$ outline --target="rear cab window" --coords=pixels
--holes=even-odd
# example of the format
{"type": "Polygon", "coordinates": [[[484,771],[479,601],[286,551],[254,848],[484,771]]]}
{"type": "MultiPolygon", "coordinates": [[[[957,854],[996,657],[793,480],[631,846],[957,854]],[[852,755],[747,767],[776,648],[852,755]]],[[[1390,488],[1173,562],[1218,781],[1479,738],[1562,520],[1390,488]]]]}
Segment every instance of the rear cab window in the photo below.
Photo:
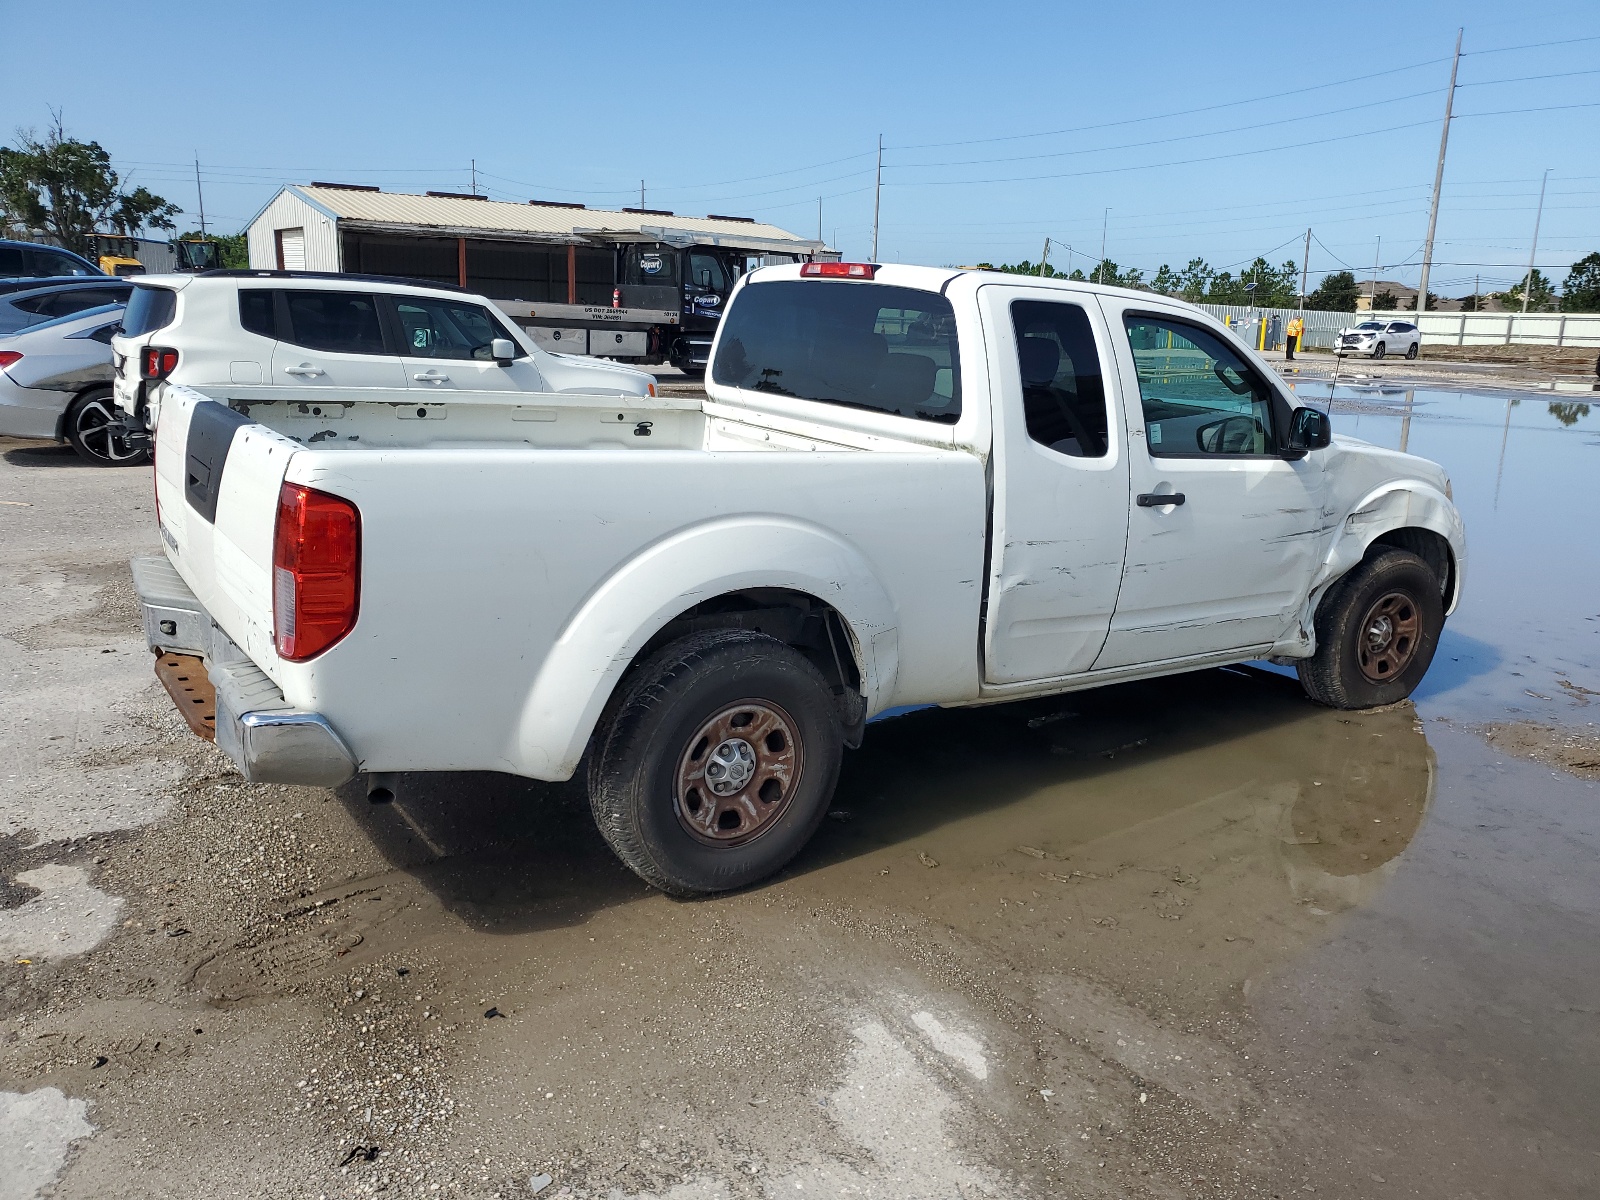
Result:
{"type": "Polygon", "coordinates": [[[156,287],[133,286],[122,323],[124,336],[138,337],[166,327],[172,323],[176,314],[176,292],[172,289],[156,287]]]}
{"type": "Polygon", "coordinates": [[[961,413],[960,376],[955,315],[949,300],[936,293],[881,284],[822,280],[783,280],[748,284],[724,317],[711,377],[719,385],[873,411],[930,422],[954,425],[961,413]]]}

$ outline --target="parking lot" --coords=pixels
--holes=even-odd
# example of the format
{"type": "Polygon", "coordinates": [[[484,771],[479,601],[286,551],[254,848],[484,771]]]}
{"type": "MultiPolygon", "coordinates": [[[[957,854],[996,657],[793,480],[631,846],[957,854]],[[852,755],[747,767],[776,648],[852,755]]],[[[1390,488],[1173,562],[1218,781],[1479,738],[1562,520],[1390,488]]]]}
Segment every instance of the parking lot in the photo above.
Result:
{"type": "Polygon", "coordinates": [[[337,791],[245,784],[222,753],[191,735],[150,671],[125,562],[157,550],[148,470],[94,469],[63,447],[0,440],[0,1101],[9,1107],[0,1197],[193,1196],[861,1196],[1593,1196],[1599,1171],[1600,959],[1592,950],[1600,893],[1600,564],[1578,496],[1600,453],[1600,412],[1534,393],[1429,391],[1377,382],[1333,396],[1335,431],[1430,456],[1449,468],[1472,543],[1465,601],[1415,702],[1364,713],[1318,709],[1276,668],[1237,668],[985,709],[920,711],[875,724],[846,768],[824,831],[779,879],[742,893],[684,903],[649,891],[610,856],[580,789],[490,775],[403,777],[391,804],[371,804],[357,784],[337,791]]]}

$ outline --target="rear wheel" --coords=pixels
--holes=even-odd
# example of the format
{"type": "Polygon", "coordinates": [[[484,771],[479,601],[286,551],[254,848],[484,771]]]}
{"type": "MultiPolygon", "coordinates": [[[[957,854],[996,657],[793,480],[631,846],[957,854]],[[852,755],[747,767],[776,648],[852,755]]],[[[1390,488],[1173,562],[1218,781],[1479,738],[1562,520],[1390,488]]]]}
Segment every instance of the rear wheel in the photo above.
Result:
{"type": "Polygon", "coordinates": [[[1414,360],[1418,358],[1420,350],[1420,344],[1415,342],[1408,347],[1405,356],[1407,360],[1414,360]]]}
{"type": "Polygon", "coordinates": [[[806,844],[825,814],[836,783],[843,743],[832,691],[818,670],[796,650],[769,636],[741,629],[698,632],[667,646],[637,669],[597,737],[589,773],[590,802],[599,830],[623,862],[648,883],[671,894],[684,896],[741,888],[776,872],[806,844]]]}
{"type": "Polygon", "coordinates": [[[116,411],[111,388],[97,388],[84,393],[72,402],[65,415],[64,432],[69,443],[82,458],[96,466],[128,466],[147,464],[149,459],[147,446],[117,433],[122,427],[121,414],[116,411]]]}
{"type": "Polygon", "coordinates": [[[1386,356],[1386,344],[1380,341],[1376,344],[1372,353],[1372,358],[1381,360],[1386,356]]]}
{"type": "Polygon", "coordinates": [[[1315,701],[1335,708],[1350,709],[1381,706],[1407,698],[1428,671],[1445,618],[1439,580],[1422,558],[1401,549],[1385,549],[1357,566],[1329,589],[1316,614],[1317,653],[1296,666],[1304,690],[1315,701]]]}

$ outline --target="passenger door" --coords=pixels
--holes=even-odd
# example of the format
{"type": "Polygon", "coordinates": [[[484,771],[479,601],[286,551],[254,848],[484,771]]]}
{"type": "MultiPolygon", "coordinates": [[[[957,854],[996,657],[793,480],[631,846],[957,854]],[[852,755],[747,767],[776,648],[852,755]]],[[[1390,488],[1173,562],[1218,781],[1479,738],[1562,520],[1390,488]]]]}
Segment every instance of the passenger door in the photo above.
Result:
{"type": "Polygon", "coordinates": [[[1099,310],[1037,289],[988,285],[979,292],[988,330],[995,427],[993,545],[983,646],[986,682],[1000,684],[1051,678],[1089,670],[1104,643],[1116,603],[1128,529],[1128,445],[1112,396],[1115,377],[1107,329],[1099,310]]]}
{"type": "Polygon", "coordinates": [[[1292,406],[1222,334],[1181,313],[1103,298],[1108,324],[1121,329],[1117,353],[1128,417],[1130,476],[1128,548],[1115,614],[1096,670],[1267,646],[1290,629],[1326,540],[1321,455],[1286,458],[1280,450],[1292,406]]]}
{"type": "Polygon", "coordinates": [[[464,301],[402,295],[383,297],[394,317],[402,347],[402,359],[407,386],[412,390],[449,393],[474,392],[538,392],[546,389],[529,353],[485,306],[464,301]],[[504,337],[516,346],[517,356],[506,366],[499,365],[491,355],[491,341],[504,337]]]}
{"type": "Polygon", "coordinates": [[[377,296],[369,293],[328,290],[275,290],[278,341],[273,350],[269,383],[275,387],[404,389],[407,385],[397,348],[386,343],[377,296]]]}

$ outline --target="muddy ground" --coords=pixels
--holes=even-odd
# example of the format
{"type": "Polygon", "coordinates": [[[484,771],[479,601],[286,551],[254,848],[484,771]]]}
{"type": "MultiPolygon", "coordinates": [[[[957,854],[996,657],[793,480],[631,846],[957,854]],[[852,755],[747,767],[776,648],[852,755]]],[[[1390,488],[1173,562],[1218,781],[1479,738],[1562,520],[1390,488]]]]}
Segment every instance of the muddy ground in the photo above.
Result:
{"type": "Polygon", "coordinates": [[[1543,520],[1551,474],[1593,465],[1600,429],[1525,406],[1413,395],[1408,419],[1377,397],[1335,399],[1335,428],[1442,458],[1475,538],[1468,592],[1417,704],[1352,715],[1312,707],[1283,673],[1249,666],[993,709],[919,712],[873,725],[815,842],[781,878],[744,894],[686,903],[651,893],[609,857],[578,789],[493,776],[404,777],[392,804],[370,804],[361,792],[246,785],[212,746],[193,738],[156,682],[136,628],[125,558],[154,551],[147,472],[80,468],[67,450],[0,443],[0,1197],[590,1196],[595,1197],[1301,1196],[1555,1197],[1600,1195],[1600,1003],[1600,786],[1593,765],[1600,622],[1594,546],[1543,520]]]}

